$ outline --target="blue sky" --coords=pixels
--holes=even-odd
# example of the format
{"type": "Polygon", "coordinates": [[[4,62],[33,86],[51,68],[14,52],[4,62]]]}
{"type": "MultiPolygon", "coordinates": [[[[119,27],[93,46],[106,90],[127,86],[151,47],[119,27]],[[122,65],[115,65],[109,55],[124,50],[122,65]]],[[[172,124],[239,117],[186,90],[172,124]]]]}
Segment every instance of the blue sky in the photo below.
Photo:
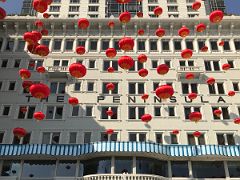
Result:
{"type": "MultiPolygon", "coordinates": [[[[2,7],[6,10],[8,14],[13,14],[11,13],[15,14],[20,12],[21,10],[23,0],[6,0],[6,2],[4,3],[0,2],[0,7],[2,7]]],[[[225,0],[225,3],[227,8],[227,12],[229,13],[240,14],[240,0],[225,0]]]]}

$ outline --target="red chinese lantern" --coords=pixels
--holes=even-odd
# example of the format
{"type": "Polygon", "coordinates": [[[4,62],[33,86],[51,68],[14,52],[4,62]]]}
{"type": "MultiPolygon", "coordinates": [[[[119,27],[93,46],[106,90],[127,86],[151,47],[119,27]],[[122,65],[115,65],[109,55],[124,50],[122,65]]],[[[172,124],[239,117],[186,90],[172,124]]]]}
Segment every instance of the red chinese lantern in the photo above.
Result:
{"type": "Polygon", "coordinates": [[[118,65],[123,69],[127,70],[133,67],[134,65],[134,60],[129,56],[123,56],[119,58],[118,61],[118,65]]]}
{"type": "MultiPolygon", "coordinates": [[[[38,44],[28,44],[27,47],[28,51],[33,54],[37,54],[36,49],[37,46],[41,44],[36,43],[38,44]]],[[[34,64],[35,66],[35,63],[34,64]]],[[[34,67],[34,66],[33,65],[33,67],[34,67]]]]}
{"type": "Polygon", "coordinates": [[[207,46],[203,46],[200,50],[202,51],[200,52],[207,52],[208,51],[208,47],[207,46]]]}
{"type": "Polygon", "coordinates": [[[174,94],[174,90],[173,90],[172,86],[168,85],[162,85],[158,87],[155,92],[157,96],[158,97],[162,99],[166,99],[169,98],[174,94]]]}
{"type": "Polygon", "coordinates": [[[40,40],[42,38],[42,34],[40,32],[36,31],[32,31],[32,35],[33,33],[37,38],[37,40],[40,40]]]}
{"type": "Polygon", "coordinates": [[[156,16],[160,16],[162,14],[163,10],[160,6],[156,6],[158,7],[155,7],[153,11],[156,16]]]}
{"type": "Polygon", "coordinates": [[[196,26],[196,30],[197,32],[201,32],[205,31],[206,27],[206,25],[202,23],[201,23],[196,26]]]}
{"type": "Polygon", "coordinates": [[[133,50],[134,44],[134,40],[132,38],[128,37],[123,37],[125,38],[120,39],[119,43],[118,41],[119,48],[125,51],[128,51],[133,50]]]}
{"type": "Polygon", "coordinates": [[[220,23],[222,20],[224,15],[222,11],[220,10],[216,10],[212,12],[211,13],[209,16],[209,20],[213,23],[220,23]]]}
{"type": "Polygon", "coordinates": [[[109,91],[113,91],[115,89],[115,85],[112,83],[107,83],[106,85],[106,89],[109,91]]]}
{"type": "Polygon", "coordinates": [[[26,113],[27,111],[27,107],[26,106],[24,107],[20,107],[20,111],[23,113],[26,113]]]}
{"type": "Polygon", "coordinates": [[[138,71],[139,76],[144,77],[146,77],[148,74],[148,70],[143,68],[138,71]]]}
{"type": "Polygon", "coordinates": [[[47,10],[48,6],[47,1],[39,0],[34,0],[32,5],[34,9],[38,12],[43,13],[47,10]]]}
{"type": "Polygon", "coordinates": [[[41,66],[37,68],[37,72],[40,73],[45,73],[46,71],[45,67],[41,66]]]}
{"type": "Polygon", "coordinates": [[[43,29],[42,28],[41,33],[43,36],[47,36],[49,32],[48,31],[47,29],[43,29]]]}
{"type": "Polygon", "coordinates": [[[23,39],[30,44],[36,44],[37,43],[37,39],[36,35],[30,32],[25,32],[27,33],[24,33],[23,39]]]}
{"type": "Polygon", "coordinates": [[[152,120],[152,116],[149,114],[145,114],[141,116],[141,120],[146,123],[147,123],[152,120]]]}
{"type": "Polygon", "coordinates": [[[48,5],[51,5],[53,1],[54,0],[46,0],[48,5]]]}
{"type": "Polygon", "coordinates": [[[119,18],[120,22],[125,24],[129,22],[131,19],[131,14],[130,13],[126,11],[127,12],[122,12],[119,16],[119,18]]]}
{"type": "Polygon", "coordinates": [[[138,55],[138,61],[141,63],[145,63],[147,60],[147,56],[145,54],[142,54],[138,55]]]}
{"type": "Polygon", "coordinates": [[[115,132],[114,131],[113,129],[107,129],[105,132],[106,134],[111,135],[115,132]]]}
{"type": "Polygon", "coordinates": [[[33,86],[33,82],[31,81],[23,81],[22,84],[23,89],[25,89],[28,93],[29,91],[29,89],[32,84],[33,86]]]}
{"type": "Polygon", "coordinates": [[[29,67],[34,67],[35,65],[35,61],[30,61],[29,63],[29,67]]]}
{"type": "Polygon", "coordinates": [[[148,94],[144,94],[140,97],[144,100],[146,100],[150,97],[149,96],[148,94]]]}
{"type": "Polygon", "coordinates": [[[105,55],[109,58],[114,58],[117,54],[117,52],[115,48],[108,48],[105,53],[107,54],[105,55]]]}
{"type": "Polygon", "coordinates": [[[215,116],[220,117],[222,113],[223,112],[219,109],[215,109],[217,110],[213,110],[215,111],[213,112],[215,116]]]}
{"type": "Polygon", "coordinates": [[[235,95],[235,91],[229,91],[228,94],[228,96],[234,96],[235,95]]]}
{"type": "Polygon", "coordinates": [[[20,69],[19,72],[20,77],[24,80],[25,79],[29,79],[31,76],[31,72],[27,69],[20,69]]]}
{"type": "Polygon", "coordinates": [[[187,27],[184,26],[178,30],[178,35],[184,38],[185,37],[189,35],[190,31],[187,27]]]}
{"type": "Polygon", "coordinates": [[[132,0],[116,0],[118,4],[119,3],[122,4],[128,3],[132,0]]]}
{"type": "Polygon", "coordinates": [[[0,20],[4,19],[6,16],[6,11],[2,8],[0,6],[0,20]]]}
{"type": "Polygon", "coordinates": [[[195,93],[189,93],[188,96],[189,99],[192,100],[196,99],[197,98],[197,94],[195,93]]]}
{"type": "Polygon", "coordinates": [[[193,8],[196,12],[199,8],[200,10],[201,4],[201,2],[197,1],[195,1],[192,5],[192,10],[193,8]]]}
{"type": "Polygon", "coordinates": [[[195,137],[199,137],[203,134],[202,133],[198,131],[194,131],[196,132],[193,132],[193,136],[195,137]]]}
{"type": "Polygon", "coordinates": [[[48,18],[51,16],[47,13],[43,13],[43,17],[47,19],[48,18]]]}
{"type": "Polygon", "coordinates": [[[112,115],[113,117],[113,111],[110,109],[106,111],[107,115],[111,117],[112,115]]]}
{"type": "Polygon", "coordinates": [[[16,127],[18,128],[14,128],[13,131],[14,136],[18,137],[19,139],[25,136],[26,136],[27,132],[24,128],[16,127]]]}
{"type": "Polygon", "coordinates": [[[138,35],[142,36],[143,34],[144,36],[144,30],[143,29],[139,29],[138,31],[138,35]]]}
{"type": "Polygon", "coordinates": [[[41,28],[45,25],[44,24],[42,21],[38,20],[34,22],[34,23],[37,28],[41,28]]]}
{"type": "Polygon", "coordinates": [[[85,47],[81,46],[78,46],[76,49],[76,53],[80,55],[83,55],[85,52],[85,47]]]}
{"type": "Polygon", "coordinates": [[[220,46],[224,46],[224,41],[220,41],[218,45],[220,46]]]}
{"type": "Polygon", "coordinates": [[[77,78],[81,78],[85,76],[86,74],[86,67],[83,65],[79,63],[74,63],[69,66],[69,71],[71,75],[72,76],[77,78]]]}
{"type": "Polygon", "coordinates": [[[77,98],[75,97],[69,97],[68,99],[68,103],[73,106],[75,106],[79,104],[79,102],[77,98]]]}
{"type": "Polygon", "coordinates": [[[240,123],[240,118],[235,118],[234,121],[234,123],[239,125],[240,123]]]}
{"type": "Polygon", "coordinates": [[[137,12],[137,17],[142,18],[143,16],[143,12],[137,12]]]}
{"type": "Polygon", "coordinates": [[[179,130],[175,129],[177,130],[174,130],[170,133],[175,135],[179,134],[179,130]]]}
{"type": "Polygon", "coordinates": [[[116,70],[112,67],[110,67],[106,70],[110,73],[112,73],[116,70]]]}
{"type": "Polygon", "coordinates": [[[222,67],[223,70],[229,70],[231,66],[229,65],[231,64],[225,63],[227,64],[223,64],[222,67]]]}
{"type": "Polygon", "coordinates": [[[211,78],[208,78],[206,82],[207,84],[212,85],[215,83],[215,78],[209,77],[211,78]]]}
{"type": "Polygon", "coordinates": [[[194,79],[195,75],[192,73],[186,73],[185,78],[188,80],[194,79]]]}
{"type": "Polygon", "coordinates": [[[35,50],[38,55],[43,57],[48,55],[49,54],[49,50],[48,46],[44,45],[38,45],[35,50]]]}
{"type": "Polygon", "coordinates": [[[155,32],[156,36],[161,37],[163,37],[165,34],[165,30],[162,28],[158,28],[155,32]]]}
{"type": "Polygon", "coordinates": [[[81,29],[87,29],[88,28],[90,24],[88,20],[89,19],[84,18],[80,18],[78,21],[78,27],[81,29]]]}
{"type": "Polygon", "coordinates": [[[199,112],[192,112],[189,114],[189,118],[191,122],[192,121],[196,123],[200,121],[202,118],[202,114],[199,112]]]}
{"type": "Polygon", "coordinates": [[[109,29],[110,28],[114,28],[115,24],[114,21],[109,21],[108,24],[109,29]]]}
{"type": "Polygon", "coordinates": [[[181,54],[182,58],[187,59],[191,58],[193,53],[191,49],[184,49],[186,50],[182,50],[181,54]]]}
{"type": "Polygon", "coordinates": [[[168,73],[169,69],[169,68],[166,64],[162,64],[158,66],[157,69],[157,73],[161,75],[164,75],[168,73]]]}
{"type": "Polygon", "coordinates": [[[33,115],[34,119],[37,119],[35,120],[40,121],[44,119],[45,118],[45,114],[43,112],[39,111],[40,112],[35,112],[33,115]]]}
{"type": "Polygon", "coordinates": [[[48,97],[50,93],[50,90],[48,86],[42,83],[37,83],[39,84],[34,84],[30,86],[29,90],[32,96],[39,99],[43,99],[48,97]]]}

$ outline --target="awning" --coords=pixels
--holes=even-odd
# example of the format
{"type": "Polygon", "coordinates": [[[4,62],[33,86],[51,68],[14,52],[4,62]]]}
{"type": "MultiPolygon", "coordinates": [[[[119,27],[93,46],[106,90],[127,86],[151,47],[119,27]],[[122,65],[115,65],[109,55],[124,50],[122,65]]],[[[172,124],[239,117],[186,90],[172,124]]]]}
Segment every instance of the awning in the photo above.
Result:
{"type": "Polygon", "coordinates": [[[20,145],[4,144],[0,144],[0,157],[9,156],[35,155],[58,156],[79,156],[88,154],[110,152],[134,152],[151,153],[174,157],[186,157],[207,156],[211,155],[215,156],[238,157],[240,156],[240,146],[238,145],[229,146],[217,145],[166,145],[162,145],[154,143],[142,142],[94,142],[96,143],[84,144],[60,144],[56,145],[48,144],[32,144],[20,145]]]}

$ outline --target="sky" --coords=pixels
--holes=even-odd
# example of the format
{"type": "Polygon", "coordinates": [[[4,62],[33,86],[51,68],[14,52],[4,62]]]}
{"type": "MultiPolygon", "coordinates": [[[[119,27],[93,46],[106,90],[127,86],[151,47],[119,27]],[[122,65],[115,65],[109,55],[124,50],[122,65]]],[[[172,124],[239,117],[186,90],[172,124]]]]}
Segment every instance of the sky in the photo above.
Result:
{"type": "MultiPolygon", "coordinates": [[[[1,2],[0,3],[0,7],[2,7],[6,10],[8,14],[16,14],[20,13],[22,5],[23,0],[6,0],[6,2],[5,3],[1,2]]],[[[240,16],[240,0],[225,0],[226,9],[227,13],[239,14],[240,16]]]]}

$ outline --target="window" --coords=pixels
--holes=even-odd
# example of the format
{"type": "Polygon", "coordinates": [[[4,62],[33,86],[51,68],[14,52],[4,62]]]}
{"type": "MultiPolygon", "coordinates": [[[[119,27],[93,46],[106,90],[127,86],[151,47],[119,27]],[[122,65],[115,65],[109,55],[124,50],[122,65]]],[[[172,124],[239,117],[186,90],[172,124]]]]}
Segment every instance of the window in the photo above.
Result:
{"type": "Polygon", "coordinates": [[[75,41],[71,39],[67,39],[66,42],[65,50],[68,51],[72,51],[73,49],[73,41],[75,41]]]}
{"type": "Polygon", "coordinates": [[[66,84],[65,82],[51,82],[50,87],[51,94],[65,94],[65,90],[66,84]]]}
{"type": "Polygon", "coordinates": [[[188,139],[188,144],[191,145],[205,145],[205,141],[204,134],[200,134],[202,135],[198,137],[194,137],[194,136],[192,133],[187,135],[188,139]]]}
{"type": "Polygon", "coordinates": [[[232,60],[228,60],[227,62],[230,66],[230,68],[235,68],[234,65],[234,61],[232,60]]]}
{"type": "Polygon", "coordinates": [[[109,48],[109,40],[102,40],[102,50],[104,51],[109,48]]]}
{"type": "Polygon", "coordinates": [[[2,68],[6,68],[8,63],[8,59],[3,59],[2,62],[1,66],[2,68]]]}
{"type": "Polygon", "coordinates": [[[141,119],[142,115],[146,114],[145,113],[145,107],[129,107],[128,110],[128,119],[141,119]]]}
{"type": "Polygon", "coordinates": [[[87,91],[89,92],[93,92],[94,90],[94,82],[87,82],[87,91]]]}
{"type": "Polygon", "coordinates": [[[93,106],[86,106],[86,116],[91,117],[89,116],[93,116],[93,106]]]}
{"type": "Polygon", "coordinates": [[[162,50],[165,51],[169,51],[170,49],[169,44],[169,40],[164,40],[163,38],[162,43],[162,50]]]}
{"type": "Polygon", "coordinates": [[[168,6],[168,12],[178,12],[178,6],[168,6]]]}
{"type": "Polygon", "coordinates": [[[234,136],[233,134],[223,134],[219,133],[218,135],[217,133],[217,139],[218,145],[235,145],[235,141],[234,136]]]}
{"type": "Polygon", "coordinates": [[[118,119],[118,107],[101,107],[101,119],[118,119]],[[113,111],[113,115],[112,116],[108,116],[107,113],[108,109],[109,111],[111,109],[113,111]]]}
{"type": "Polygon", "coordinates": [[[218,47],[217,40],[210,40],[211,50],[214,51],[218,51],[218,47]]]}
{"type": "Polygon", "coordinates": [[[50,6],[49,11],[50,12],[59,12],[60,10],[60,6],[50,6]]]}
{"type": "Polygon", "coordinates": [[[24,51],[25,45],[25,41],[21,40],[18,40],[18,45],[16,51],[19,52],[20,52],[24,51]]]}
{"type": "Polygon", "coordinates": [[[239,91],[239,83],[238,82],[234,82],[232,83],[233,87],[234,92],[235,91],[239,91]]]}
{"type": "Polygon", "coordinates": [[[199,40],[197,41],[198,43],[198,47],[200,51],[202,47],[203,48],[205,45],[205,41],[207,40],[199,40]]]}
{"type": "Polygon", "coordinates": [[[175,116],[175,107],[173,106],[169,106],[168,109],[168,116],[175,116]]]}
{"type": "Polygon", "coordinates": [[[178,139],[176,134],[172,134],[170,135],[171,139],[171,144],[178,144],[178,139]]]}
{"type": "Polygon", "coordinates": [[[150,51],[157,51],[158,50],[157,45],[157,40],[150,40],[150,51]]]}
{"type": "Polygon", "coordinates": [[[84,39],[78,39],[77,44],[79,45],[77,46],[81,46],[85,47],[85,44],[86,40],[84,39]]]}
{"type": "Polygon", "coordinates": [[[160,106],[158,107],[154,107],[154,116],[156,117],[160,117],[161,115],[161,107],[160,106]]]}
{"type": "Polygon", "coordinates": [[[103,71],[107,71],[109,67],[113,67],[115,71],[118,71],[118,62],[117,61],[105,60],[103,62],[103,71]]]}
{"type": "Polygon", "coordinates": [[[79,6],[69,6],[69,12],[79,12],[79,6]]]}
{"type": "Polygon", "coordinates": [[[214,120],[223,119],[223,120],[228,119],[226,120],[230,119],[230,117],[228,107],[212,107],[212,112],[214,120]],[[215,115],[214,112],[214,111],[218,109],[222,111],[222,115],[221,113],[220,117],[215,115]]]}
{"type": "Polygon", "coordinates": [[[146,133],[131,133],[133,132],[129,133],[129,141],[130,141],[145,142],[146,140],[146,133]]]}
{"type": "Polygon", "coordinates": [[[76,82],[74,85],[74,91],[80,91],[81,89],[81,82],[76,82]]]}
{"type": "Polygon", "coordinates": [[[144,83],[129,83],[128,88],[129,88],[128,91],[129,94],[144,94],[145,90],[144,91],[145,87],[144,89],[144,83]]]}
{"type": "Polygon", "coordinates": [[[230,177],[233,178],[238,177],[239,179],[240,175],[240,170],[239,172],[240,162],[238,161],[227,161],[228,169],[230,177]]]}
{"type": "Polygon", "coordinates": [[[62,40],[60,39],[55,39],[53,42],[53,51],[60,51],[61,50],[62,40]]]}
{"type": "Polygon", "coordinates": [[[80,3],[80,0],[70,0],[70,4],[79,3],[80,3]]]}
{"type": "Polygon", "coordinates": [[[69,135],[69,144],[76,144],[77,138],[77,132],[70,132],[69,135]]]}
{"type": "Polygon", "coordinates": [[[97,40],[92,40],[94,39],[90,40],[90,45],[89,50],[92,51],[97,51],[97,40]]]}
{"type": "Polygon", "coordinates": [[[10,113],[10,106],[9,105],[5,106],[4,104],[2,114],[4,116],[8,116],[10,113]]]}
{"type": "Polygon", "coordinates": [[[172,177],[189,177],[188,161],[187,163],[187,161],[171,161],[172,177]]]}
{"type": "Polygon", "coordinates": [[[9,85],[8,90],[10,91],[14,91],[15,89],[16,82],[9,82],[9,85]]]}
{"type": "Polygon", "coordinates": [[[137,71],[143,68],[143,63],[141,63],[138,61],[134,61],[134,66],[128,70],[131,71],[137,71]]]}
{"type": "Polygon", "coordinates": [[[99,3],[99,0],[89,0],[89,4],[99,3]]]}
{"type": "Polygon", "coordinates": [[[192,112],[201,112],[200,109],[200,107],[184,107],[185,119],[189,119],[189,114],[192,112]]]}
{"type": "Polygon", "coordinates": [[[164,60],[164,62],[170,69],[171,67],[171,60],[164,60]]]}
{"type": "Polygon", "coordinates": [[[238,51],[240,50],[240,40],[234,40],[235,49],[238,51]]]}
{"type": "Polygon", "coordinates": [[[88,9],[89,12],[98,12],[99,7],[97,6],[89,6],[88,9]]]}
{"type": "Polygon", "coordinates": [[[46,119],[62,119],[63,117],[63,106],[47,106],[46,115],[46,119]]]}
{"type": "Polygon", "coordinates": [[[198,93],[198,84],[192,83],[182,83],[182,93],[184,94],[188,94],[192,92],[194,93],[198,93]]]}
{"type": "Polygon", "coordinates": [[[4,134],[4,132],[0,132],[0,144],[4,143],[3,142],[4,134]]]}
{"type": "Polygon", "coordinates": [[[30,60],[28,66],[28,70],[34,70],[43,65],[43,60],[30,60]]]}
{"type": "Polygon", "coordinates": [[[107,157],[102,157],[104,158],[97,158],[89,160],[83,160],[79,163],[81,163],[81,166],[79,174],[81,176],[83,176],[91,174],[99,174],[97,173],[104,174],[110,174],[111,172],[111,158],[107,157]]]}
{"type": "Polygon", "coordinates": [[[206,71],[220,71],[219,61],[204,61],[204,63],[206,71]]]}
{"type": "Polygon", "coordinates": [[[14,64],[13,68],[14,67],[15,68],[19,68],[20,67],[21,59],[15,59],[14,64]]]}
{"type": "Polygon", "coordinates": [[[158,66],[158,62],[159,61],[155,60],[150,61],[152,62],[152,68],[157,68],[158,66]]]}
{"type": "Polygon", "coordinates": [[[138,40],[138,51],[145,51],[145,40],[138,40]]]}
{"type": "Polygon", "coordinates": [[[37,106],[20,106],[19,109],[18,115],[18,119],[33,119],[33,115],[35,111],[36,107],[37,106]]]}
{"type": "Polygon", "coordinates": [[[89,60],[89,68],[91,69],[96,68],[96,61],[94,60],[89,60]]]}
{"type": "Polygon", "coordinates": [[[120,48],[118,44],[119,40],[114,40],[114,47],[118,52],[120,49],[120,48]]]}
{"type": "Polygon", "coordinates": [[[156,143],[161,144],[163,144],[163,137],[162,133],[157,133],[155,134],[156,142],[156,143]]]}
{"type": "Polygon", "coordinates": [[[20,138],[16,136],[14,136],[12,144],[29,144],[30,143],[31,133],[27,133],[23,138],[20,138]]]}
{"type": "Polygon", "coordinates": [[[44,132],[42,138],[42,144],[59,144],[60,138],[60,132],[44,132]]]}
{"type": "Polygon", "coordinates": [[[14,40],[9,38],[8,37],[5,49],[7,51],[13,51],[14,45],[14,40]]]}
{"type": "Polygon", "coordinates": [[[91,132],[84,132],[84,144],[92,142],[91,141],[91,132]]]}
{"type": "MultiPolygon", "coordinates": [[[[193,44],[193,40],[188,40],[187,39],[186,44],[187,49],[195,50],[194,49],[193,44]]],[[[192,7],[191,6],[191,8],[192,8],[192,7]]]]}
{"type": "Polygon", "coordinates": [[[196,178],[225,178],[225,172],[223,162],[217,161],[192,161],[192,165],[193,177],[196,178]]]}
{"type": "Polygon", "coordinates": [[[118,83],[115,82],[113,83],[115,86],[114,90],[110,91],[106,88],[106,85],[109,84],[104,82],[102,85],[102,94],[110,94],[111,91],[111,94],[118,94],[118,83]]]}
{"type": "Polygon", "coordinates": [[[72,116],[78,116],[79,114],[79,106],[73,106],[72,109],[72,116]]]}
{"type": "Polygon", "coordinates": [[[3,86],[3,82],[1,80],[0,82],[0,91],[1,91],[3,86]]]}
{"type": "Polygon", "coordinates": [[[182,49],[181,45],[181,41],[180,40],[176,40],[175,39],[174,44],[175,51],[180,51],[182,49]]]}
{"type": "Polygon", "coordinates": [[[230,50],[230,45],[228,40],[224,40],[224,46],[223,47],[224,51],[230,51],[231,49],[230,50]]]}
{"type": "Polygon", "coordinates": [[[101,133],[101,141],[117,141],[117,133],[114,133],[110,135],[106,134],[106,132],[102,132],[104,133],[101,133]]]}
{"type": "Polygon", "coordinates": [[[49,47],[50,41],[50,39],[43,39],[41,44],[45,45],[45,46],[49,47]]]}
{"type": "Polygon", "coordinates": [[[224,87],[223,83],[215,83],[212,85],[208,85],[209,89],[209,93],[212,94],[225,94],[224,87]]]}
{"type": "Polygon", "coordinates": [[[19,160],[4,160],[3,163],[2,167],[1,176],[18,176],[21,170],[21,164],[19,160]]]}
{"type": "Polygon", "coordinates": [[[71,160],[73,161],[69,160],[60,160],[57,164],[56,176],[61,177],[75,177],[76,173],[76,167],[77,161],[71,160]]]}

